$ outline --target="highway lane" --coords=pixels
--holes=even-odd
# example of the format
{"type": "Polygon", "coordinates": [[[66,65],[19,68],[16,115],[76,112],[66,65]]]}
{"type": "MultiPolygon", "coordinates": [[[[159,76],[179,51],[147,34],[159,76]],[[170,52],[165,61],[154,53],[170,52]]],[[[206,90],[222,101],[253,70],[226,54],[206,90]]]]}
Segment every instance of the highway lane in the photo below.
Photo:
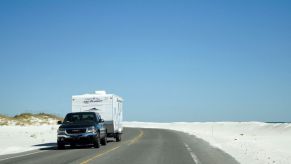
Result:
{"type": "Polygon", "coordinates": [[[109,144],[98,149],[87,147],[78,147],[74,149],[57,150],[56,147],[10,155],[0,156],[0,164],[12,163],[15,164],[63,164],[67,163],[80,164],[94,163],[103,164],[180,164],[237,164],[238,162],[229,155],[216,148],[211,147],[207,142],[184,133],[174,131],[157,129],[148,129],[126,128],[121,142],[109,142],[109,144]]]}

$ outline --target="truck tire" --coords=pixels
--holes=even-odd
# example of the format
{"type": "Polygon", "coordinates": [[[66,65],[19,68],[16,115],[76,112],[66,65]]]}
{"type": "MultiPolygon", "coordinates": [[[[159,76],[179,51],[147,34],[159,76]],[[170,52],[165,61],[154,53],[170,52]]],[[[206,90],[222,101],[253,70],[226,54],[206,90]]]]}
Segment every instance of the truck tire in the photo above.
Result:
{"type": "Polygon", "coordinates": [[[76,148],[76,144],[75,143],[71,143],[70,146],[72,148],[76,148]]]}
{"type": "Polygon", "coordinates": [[[105,137],[101,139],[101,144],[103,145],[107,145],[107,137],[105,135],[105,137]]]}
{"type": "Polygon", "coordinates": [[[57,148],[61,150],[61,149],[65,149],[65,145],[61,143],[57,143],[57,148]]]}
{"type": "Polygon", "coordinates": [[[120,133],[116,133],[115,137],[116,141],[116,142],[120,142],[121,140],[121,134],[120,133]]]}
{"type": "Polygon", "coordinates": [[[100,148],[101,144],[100,143],[100,136],[99,132],[96,136],[96,137],[93,142],[94,147],[96,148],[100,148]]]}

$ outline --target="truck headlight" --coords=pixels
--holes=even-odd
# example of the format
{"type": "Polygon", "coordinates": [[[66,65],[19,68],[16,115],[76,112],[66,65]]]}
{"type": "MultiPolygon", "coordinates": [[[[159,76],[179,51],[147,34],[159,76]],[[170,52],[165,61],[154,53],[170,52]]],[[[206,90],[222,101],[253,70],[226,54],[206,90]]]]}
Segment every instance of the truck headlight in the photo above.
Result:
{"type": "Polygon", "coordinates": [[[88,133],[96,133],[96,130],[94,126],[90,126],[92,127],[88,127],[87,130],[88,133]]]}
{"type": "Polygon", "coordinates": [[[65,129],[63,128],[59,128],[57,132],[59,134],[64,134],[65,133],[65,129]]]}

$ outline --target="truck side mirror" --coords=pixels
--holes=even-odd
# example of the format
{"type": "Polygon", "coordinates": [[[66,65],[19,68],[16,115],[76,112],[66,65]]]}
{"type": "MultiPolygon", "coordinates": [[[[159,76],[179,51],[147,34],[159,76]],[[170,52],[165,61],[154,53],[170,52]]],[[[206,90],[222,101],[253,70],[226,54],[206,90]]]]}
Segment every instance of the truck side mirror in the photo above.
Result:
{"type": "Polygon", "coordinates": [[[100,122],[103,123],[105,121],[102,119],[100,119],[100,122]]]}
{"type": "Polygon", "coordinates": [[[62,121],[57,121],[58,126],[59,125],[62,124],[62,121]]]}

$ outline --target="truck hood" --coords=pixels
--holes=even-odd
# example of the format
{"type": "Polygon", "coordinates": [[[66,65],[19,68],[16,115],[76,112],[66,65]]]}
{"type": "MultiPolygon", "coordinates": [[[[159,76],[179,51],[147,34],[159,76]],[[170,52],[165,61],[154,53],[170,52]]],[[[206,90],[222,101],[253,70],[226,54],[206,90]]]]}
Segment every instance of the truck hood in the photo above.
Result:
{"type": "Polygon", "coordinates": [[[85,128],[96,125],[93,123],[75,123],[69,124],[71,123],[65,123],[67,124],[63,124],[59,127],[62,128],[85,128]]]}

